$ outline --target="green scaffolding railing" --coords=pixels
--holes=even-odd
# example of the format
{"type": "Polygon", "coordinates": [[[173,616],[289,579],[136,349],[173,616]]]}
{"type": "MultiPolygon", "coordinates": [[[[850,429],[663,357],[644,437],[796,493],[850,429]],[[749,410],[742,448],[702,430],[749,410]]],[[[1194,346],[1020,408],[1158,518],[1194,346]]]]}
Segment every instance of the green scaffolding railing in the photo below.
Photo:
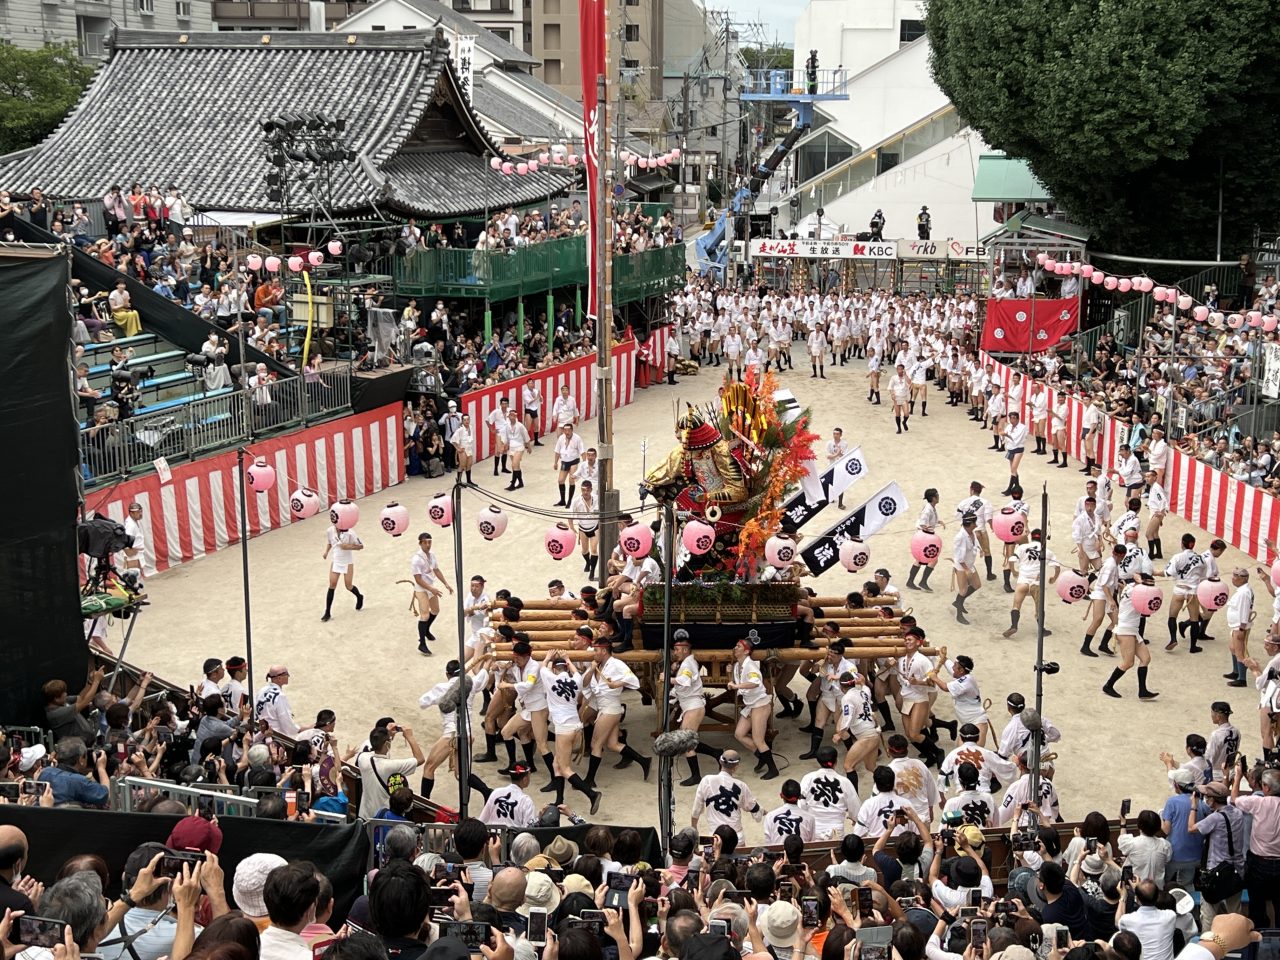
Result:
{"type": "MultiPolygon", "coordinates": [[[[1128,352],[1140,349],[1144,329],[1157,312],[1158,305],[1151,293],[1135,295],[1115,305],[1115,313],[1110,321],[1083,331],[1073,337],[1074,345],[1082,357],[1093,360],[1098,342],[1104,333],[1112,333],[1118,346],[1128,352]]],[[[1212,267],[1167,285],[1174,286],[1202,302],[1206,286],[1216,285],[1220,298],[1234,297],[1239,269],[1233,265],[1212,267]]]]}
{"type": "MultiPolygon", "coordinates": [[[[401,295],[423,297],[474,297],[499,301],[568,286],[587,284],[586,238],[581,236],[558,239],[509,250],[487,251],[449,248],[417,251],[411,259],[396,259],[395,270],[397,289],[401,295]]],[[[681,244],[613,258],[613,302],[620,305],[675,289],[684,282],[685,250],[681,244]]]]}

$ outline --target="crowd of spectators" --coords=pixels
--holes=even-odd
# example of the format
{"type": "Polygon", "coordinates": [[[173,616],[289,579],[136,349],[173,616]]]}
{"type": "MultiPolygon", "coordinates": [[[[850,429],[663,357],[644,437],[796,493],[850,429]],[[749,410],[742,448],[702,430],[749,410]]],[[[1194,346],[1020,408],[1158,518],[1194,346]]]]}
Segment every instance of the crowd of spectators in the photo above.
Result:
{"type": "MultiPolygon", "coordinates": [[[[1105,412],[1131,425],[1130,444],[1136,452],[1149,438],[1154,425],[1165,427],[1171,442],[1184,452],[1245,483],[1280,497],[1280,465],[1275,454],[1280,430],[1271,430],[1261,389],[1266,345],[1280,343],[1280,285],[1272,273],[1255,280],[1252,265],[1239,290],[1220,295],[1214,284],[1199,292],[1200,302],[1213,310],[1257,310],[1262,320],[1256,325],[1203,322],[1170,303],[1156,303],[1145,323],[1131,328],[1140,331],[1136,345],[1120,343],[1111,329],[1098,336],[1092,355],[1083,350],[1077,358],[1068,347],[1055,357],[1035,357],[1019,365],[1035,378],[1063,384],[1073,379],[1087,401],[1098,400],[1105,412]]],[[[1005,277],[1015,296],[1027,295],[1049,283],[1063,287],[1063,295],[1072,295],[1076,278],[1041,277],[1042,272],[1023,269],[1018,277],[1005,277]]]]}

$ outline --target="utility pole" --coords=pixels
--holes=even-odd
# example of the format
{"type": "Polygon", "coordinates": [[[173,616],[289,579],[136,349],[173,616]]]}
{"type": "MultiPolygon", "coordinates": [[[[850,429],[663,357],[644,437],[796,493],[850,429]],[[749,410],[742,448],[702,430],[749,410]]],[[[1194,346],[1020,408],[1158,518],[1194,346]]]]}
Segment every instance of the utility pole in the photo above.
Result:
{"type": "MultiPolygon", "coordinates": [[[[685,155],[688,150],[688,139],[690,127],[690,73],[686,70],[683,76],[682,91],[681,152],[681,161],[679,170],[681,201],[683,206],[687,208],[686,183],[685,171],[689,161],[685,155]]],[[[700,206],[700,202],[695,207],[696,211],[700,206]]]]}
{"type": "Polygon", "coordinates": [[[726,212],[726,229],[727,254],[726,281],[730,284],[734,281],[736,228],[732,204],[732,192],[728,151],[729,111],[729,95],[731,84],[729,71],[730,59],[730,39],[732,24],[730,12],[726,10],[724,14],[724,52],[722,88],[721,162],[724,175],[724,186],[723,190],[726,212]]]}
{"type": "MultiPolygon", "coordinates": [[[[619,150],[627,149],[627,137],[625,125],[627,93],[626,75],[627,51],[627,29],[629,22],[629,16],[626,0],[621,0],[622,22],[619,37],[619,79],[618,130],[618,141],[617,146],[619,150]]],[[[610,58],[606,49],[606,64],[610,58]]]]}
{"type": "MultiPolygon", "coordinates": [[[[598,82],[599,123],[598,164],[598,204],[592,214],[596,219],[597,228],[592,231],[593,250],[590,254],[600,259],[600,285],[596,334],[597,360],[595,373],[596,387],[599,479],[600,483],[600,513],[610,520],[600,522],[600,549],[604,556],[609,557],[617,541],[618,527],[615,519],[620,507],[620,495],[614,483],[612,360],[613,331],[612,282],[612,224],[613,202],[607,172],[612,163],[608,119],[608,95],[612,65],[609,23],[609,4],[605,4],[605,65],[598,82]]],[[[600,569],[600,586],[605,586],[607,564],[600,569]]]]}

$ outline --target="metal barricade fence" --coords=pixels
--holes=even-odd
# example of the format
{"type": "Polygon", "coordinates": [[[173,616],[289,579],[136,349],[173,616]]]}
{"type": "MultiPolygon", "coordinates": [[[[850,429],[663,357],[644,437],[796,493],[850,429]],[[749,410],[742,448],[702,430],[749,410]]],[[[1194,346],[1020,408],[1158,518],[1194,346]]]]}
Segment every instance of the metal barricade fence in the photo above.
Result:
{"type": "Polygon", "coordinates": [[[293,376],[252,390],[228,390],[185,403],[171,409],[150,413],[143,411],[131,418],[83,427],[78,434],[82,468],[87,485],[110,482],[150,468],[158,457],[164,457],[170,464],[193,460],[209,452],[228,448],[256,437],[296,427],[328,415],[350,410],[352,364],[347,362],[325,370],[319,377],[293,376]]]}
{"type": "MultiPolygon", "coordinates": [[[[180,784],[168,781],[136,777],[125,777],[112,781],[112,808],[120,812],[136,812],[135,791],[160,794],[187,803],[188,809],[195,813],[200,797],[208,798],[217,816],[255,817],[261,794],[288,792],[281,788],[247,787],[243,791],[235,784],[202,783],[197,785],[180,784]]],[[[317,822],[345,823],[347,818],[343,815],[312,810],[317,822]]]]}
{"type": "Polygon", "coordinates": [[[230,391],[195,401],[188,406],[190,443],[189,450],[193,457],[208,451],[232,446],[244,438],[244,394],[240,391],[230,391]]]}

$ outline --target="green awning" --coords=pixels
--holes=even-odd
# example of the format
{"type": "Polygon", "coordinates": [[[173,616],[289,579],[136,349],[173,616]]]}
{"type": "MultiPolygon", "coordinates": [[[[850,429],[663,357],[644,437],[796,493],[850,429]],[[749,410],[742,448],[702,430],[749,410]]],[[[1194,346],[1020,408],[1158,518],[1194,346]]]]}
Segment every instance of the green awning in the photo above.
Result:
{"type": "Polygon", "coordinates": [[[1045,202],[1052,199],[1049,193],[1033,174],[1025,160],[1011,158],[1001,154],[983,154],[979,158],[971,199],[975,202],[1045,202]]]}

